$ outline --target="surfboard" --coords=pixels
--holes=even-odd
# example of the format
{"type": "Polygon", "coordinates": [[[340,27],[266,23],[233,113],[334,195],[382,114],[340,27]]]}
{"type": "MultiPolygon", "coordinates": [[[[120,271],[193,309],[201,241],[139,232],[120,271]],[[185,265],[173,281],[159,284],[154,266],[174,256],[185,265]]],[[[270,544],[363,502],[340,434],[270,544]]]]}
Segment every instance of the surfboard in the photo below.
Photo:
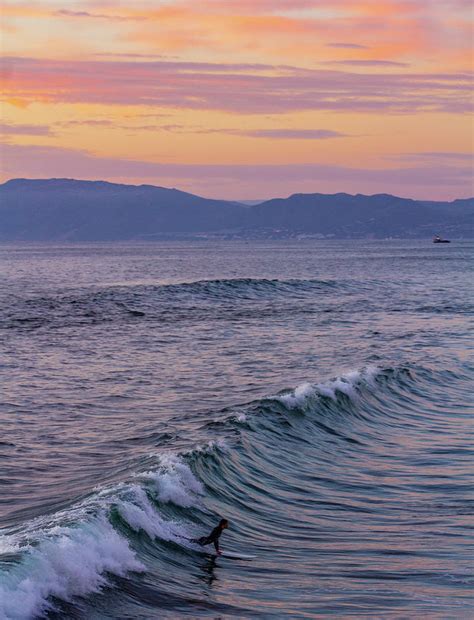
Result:
{"type": "Polygon", "coordinates": [[[221,555],[216,557],[225,557],[231,559],[236,559],[249,560],[254,559],[257,557],[254,555],[243,554],[230,552],[223,551],[221,555]]]}
{"type": "Polygon", "coordinates": [[[225,557],[230,559],[234,559],[251,560],[256,558],[256,555],[238,553],[227,551],[223,551],[219,556],[213,551],[201,549],[195,549],[199,552],[208,556],[210,555],[216,558],[225,557]]]}

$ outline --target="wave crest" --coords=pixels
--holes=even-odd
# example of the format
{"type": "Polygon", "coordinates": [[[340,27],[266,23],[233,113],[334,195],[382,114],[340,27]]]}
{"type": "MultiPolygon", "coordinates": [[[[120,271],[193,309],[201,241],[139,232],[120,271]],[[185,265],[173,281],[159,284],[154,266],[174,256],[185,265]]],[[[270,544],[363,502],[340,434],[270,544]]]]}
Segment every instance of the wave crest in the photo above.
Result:
{"type": "Polygon", "coordinates": [[[130,571],[144,571],[144,566],[136,557],[125,538],[116,531],[104,515],[100,513],[92,521],[83,523],[78,527],[60,528],[60,533],[52,538],[43,540],[38,546],[30,550],[22,562],[3,578],[3,582],[0,586],[0,616],[12,620],[22,620],[34,617],[54,608],[49,597],[56,597],[69,602],[74,596],[82,596],[101,590],[107,583],[106,573],[123,576],[130,571]]]}
{"type": "Polygon", "coordinates": [[[202,485],[192,472],[188,465],[177,456],[173,454],[169,454],[160,457],[160,464],[158,470],[145,472],[139,476],[152,483],[153,490],[158,500],[164,503],[173,503],[178,506],[185,507],[190,507],[198,503],[198,497],[204,494],[204,490],[202,485]]]}
{"type": "Polygon", "coordinates": [[[342,394],[351,399],[356,398],[360,387],[364,385],[373,385],[377,376],[381,374],[383,370],[375,366],[368,366],[360,370],[350,371],[335,378],[327,382],[314,384],[308,383],[303,383],[291,391],[278,395],[275,399],[282,403],[289,409],[297,408],[304,409],[314,402],[313,401],[322,397],[337,400],[339,394],[342,394]]]}

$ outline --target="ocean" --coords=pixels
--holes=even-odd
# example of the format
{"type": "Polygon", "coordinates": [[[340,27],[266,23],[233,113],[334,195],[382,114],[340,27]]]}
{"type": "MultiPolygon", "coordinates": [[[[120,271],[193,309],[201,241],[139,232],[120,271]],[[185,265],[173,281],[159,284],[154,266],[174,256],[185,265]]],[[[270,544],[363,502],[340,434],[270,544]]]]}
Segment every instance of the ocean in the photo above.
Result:
{"type": "Polygon", "coordinates": [[[1,282],[0,315],[2,394],[0,410],[0,619],[49,619],[264,618],[464,618],[473,617],[473,373],[472,341],[474,241],[435,245],[429,241],[318,240],[251,242],[200,241],[138,244],[0,245],[1,282]],[[256,556],[251,559],[217,557],[191,540],[207,534],[223,516],[231,523],[220,539],[223,551],[256,556]]]}

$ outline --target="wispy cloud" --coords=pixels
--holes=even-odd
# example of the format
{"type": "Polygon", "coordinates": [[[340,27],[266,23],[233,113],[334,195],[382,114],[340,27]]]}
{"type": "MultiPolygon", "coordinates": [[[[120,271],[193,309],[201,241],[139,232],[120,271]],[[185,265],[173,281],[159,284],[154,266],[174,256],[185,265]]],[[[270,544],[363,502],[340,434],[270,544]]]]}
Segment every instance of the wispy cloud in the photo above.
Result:
{"type": "MultiPolygon", "coordinates": [[[[423,163],[436,161],[450,163],[455,162],[470,162],[473,167],[474,165],[474,152],[447,152],[439,151],[437,152],[419,152],[403,153],[395,155],[387,156],[384,159],[391,161],[412,162],[423,163]]],[[[474,167],[473,169],[473,183],[474,181],[474,167]]]]}
{"type": "Polygon", "coordinates": [[[66,18],[99,19],[104,20],[119,21],[123,21],[127,22],[132,21],[140,21],[145,19],[145,16],[135,15],[125,16],[113,14],[101,13],[93,13],[86,11],[77,11],[65,9],[55,11],[54,15],[58,17],[66,18]]]}
{"type": "Polygon", "coordinates": [[[223,0],[2,0],[3,99],[7,113],[3,133],[12,161],[2,152],[2,159],[12,174],[21,176],[36,167],[49,176],[77,174],[74,168],[105,178],[154,179],[194,190],[211,187],[214,194],[233,185],[249,187],[249,197],[269,194],[274,186],[281,193],[314,189],[397,192],[397,182],[405,183],[420,195],[444,195],[462,193],[472,172],[468,152],[472,105],[472,0],[223,0]],[[152,153],[160,153],[161,162],[218,161],[222,166],[167,168],[149,161],[152,153]],[[73,147],[62,151],[30,149],[14,152],[15,144],[25,141],[73,147]],[[311,159],[339,162],[339,167],[295,163],[311,159]],[[266,163],[280,161],[288,154],[289,167],[265,167],[266,163]],[[260,167],[229,166],[236,161],[261,163],[260,167]],[[118,153],[130,153],[130,161],[104,157],[118,153]],[[78,143],[90,151],[73,151],[78,143]],[[92,155],[99,147],[104,158],[92,155]]]}
{"type": "Polygon", "coordinates": [[[141,129],[151,129],[168,131],[172,133],[217,134],[221,134],[244,137],[284,140],[322,140],[334,138],[347,137],[347,134],[332,130],[322,129],[298,129],[288,128],[254,129],[220,128],[192,127],[178,124],[171,124],[167,125],[138,127],[141,129]]]}
{"type": "Polygon", "coordinates": [[[410,63],[402,62],[398,62],[385,60],[371,59],[346,59],[344,60],[328,61],[324,64],[341,65],[347,65],[359,67],[408,67],[410,63]]]}
{"type": "Polygon", "coordinates": [[[100,103],[112,105],[136,105],[179,109],[218,110],[243,114],[280,113],[302,110],[326,110],[359,112],[414,113],[421,111],[464,113],[472,110],[472,73],[355,73],[337,70],[311,70],[294,67],[242,64],[181,62],[71,61],[39,60],[23,58],[8,58],[4,60],[5,86],[8,95],[31,101],[44,101],[54,103],[100,103]]]}
{"type": "Polygon", "coordinates": [[[165,54],[145,53],[140,53],[112,52],[101,52],[99,53],[95,53],[94,56],[99,58],[114,59],[137,59],[144,60],[142,59],[151,60],[176,60],[178,57],[165,54]]]}
{"type": "Polygon", "coordinates": [[[228,198],[238,198],[236,187],[240,194],[254,195],[257,191],[270,196],[282,191],[341,191],[371,193],[380,191],[417,197],[443,199],[472,195],[471,170],[469,166],[443,166],[432,165],[383,169],[372,169],[334,165],[306,164],[270,165],[180,164],[130,160],[96,156],[88,152],[63,148],[40,146],[25,146],[5,144],[1,148],[5,155],[3,173],[8,176],[21,168],[23,176],[44,178],[53,176],[92,179],[122,179],[158,182],[165,185],[191,189],[204,188],[207,195],[221,197],[226,190],[228,198]]]}
{"type": "Polygon", "coordinates": [[[52,136],[53,133],[50,127],[46,125],[39,125],[17,124],[0,123],[0,134],[7,135],[17,135],[40,136],[52,136]]]}
{"type": "Polygon", "coordinates": [[[216,134],[255,138],[285,140],[324,140],[334,138],[347,137],[347,134],[327,129],[306,129],[284,128],[258,129],[222,128],[217,128],[179,124],[127,124],[117,121],[102,119],[86,119],[80,120],[59,121],[56,126],[62,128],[74,128],[86,126],[99,128],[101,127],[119,130],[126,130],[132,132],[165,132],[181,134],[216,134]]]}
{"type": "Polygon", "coordinates": [[[114,121],[107,119],[86,119],[73,120],[63,121],[58,122],[57,125],[63,127],[79,127],[83,126],[98,127],[109,127],[114,126],[114,121]]]}
{"type": "Polygon", "coordinates": [[[345,137],[346,134],[331,130],[317,129],[292,129],[278,128],[276,129],[237,130],[223,130],[223,132],[246,137],[285,140],[289,139],[290,140],[321,140],[341,137],[345,137]]]}
{"type": "Polygon", "coordinates": [[[327,43],[326,46],[328,47],[346,49],[358,49],[362,50],[369,49],[368,46],[364,45],[346,42],[347,43],[341,42],[334,42],[332,43],[327,43]]]}
{"type": "MultiPolygon", "coordinates": [[[[185,53],[230,54],[237,58],[249,58],[249,52],[255,58],[289,59],[293,62],[322,53],[343,49],[368,50],[367,55],[403,62],[408,55],[437,57],[443,62],[463,49],[468,63],[472,39],[469,23],[470,2],[455,0],[436,2],[425,0],[374,0],[363,2],[358,0],[219,0],[117,1],[65,2],[47,1],[40,3],[32,0],[19,3],[4,1],[5,27],[18,28],[18,21],[10,23],[9,19],[42,19],[51,23],[50,29],[58,28],[71,34],[71,49],[81,37],[74,38],[75,21],[83,21],[85,27],[96,28],[92,21],[103,22],[104,33],[111,45],[110,51],[138,53],[145,51],[151,53],[185,53]]],[[[91,50],[97,42],[91,43],[91,50]]]]}

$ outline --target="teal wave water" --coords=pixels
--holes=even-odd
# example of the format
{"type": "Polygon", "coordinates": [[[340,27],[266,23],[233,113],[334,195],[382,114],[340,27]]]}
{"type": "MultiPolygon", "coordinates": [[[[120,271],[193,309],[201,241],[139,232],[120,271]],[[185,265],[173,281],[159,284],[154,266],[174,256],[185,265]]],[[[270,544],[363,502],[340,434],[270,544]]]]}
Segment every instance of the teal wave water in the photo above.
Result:
{"type": "Polygon", "coordinates": [[[80,246],[5,246],[0,249],[6,285],[0,298],[0,317],[4,395],[0,409],[0,619],[48,618],[317,617],[468,617],[473,613],[472,538],[472,313],[472,242],[459,242],[443,249],[416,242],[324,242],[319,243],[98,245],[80,246]],[[190,540],[208,533],[221,516],[231,521],[220,542],[225,551],[256,557],[249,560],[213,556],[190,540]]]}

